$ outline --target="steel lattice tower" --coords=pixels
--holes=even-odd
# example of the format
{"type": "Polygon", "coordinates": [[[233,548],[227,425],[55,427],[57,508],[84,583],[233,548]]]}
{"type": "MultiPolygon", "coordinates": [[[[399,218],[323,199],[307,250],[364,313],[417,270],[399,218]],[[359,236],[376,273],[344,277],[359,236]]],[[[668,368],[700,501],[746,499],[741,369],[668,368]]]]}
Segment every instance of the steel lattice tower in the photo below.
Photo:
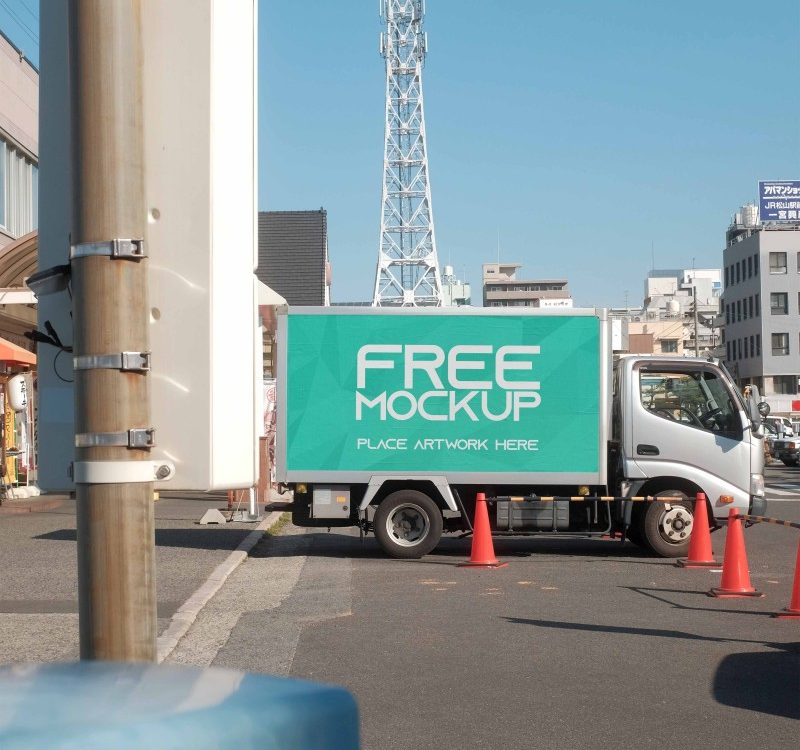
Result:
{"type": "Polygon", "coordinates": [[[425,0],[382,0],[382,17],[386,24],[386,31],[381,34],[381,52],[386,62],[385,144],[379,258],[377,266],[373,306],[438,306],[442,304],[441,283],[436,250],[426,147],[422,86],[422,69],[426,51],[426,36],[422,30],[425,0]]]}

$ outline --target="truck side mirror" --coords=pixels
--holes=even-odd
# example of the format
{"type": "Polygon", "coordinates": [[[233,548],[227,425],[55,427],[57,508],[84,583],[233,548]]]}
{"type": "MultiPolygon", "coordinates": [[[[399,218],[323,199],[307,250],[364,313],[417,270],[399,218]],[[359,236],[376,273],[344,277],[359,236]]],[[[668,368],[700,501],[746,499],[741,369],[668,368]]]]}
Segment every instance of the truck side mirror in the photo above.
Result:
{"type": "Polygon", "coordinates": [[[771,409],[768,403],[764,401],[757,403],[757,408],[758,412],[762,418],[766,418],[769,414],[771,409]]]}

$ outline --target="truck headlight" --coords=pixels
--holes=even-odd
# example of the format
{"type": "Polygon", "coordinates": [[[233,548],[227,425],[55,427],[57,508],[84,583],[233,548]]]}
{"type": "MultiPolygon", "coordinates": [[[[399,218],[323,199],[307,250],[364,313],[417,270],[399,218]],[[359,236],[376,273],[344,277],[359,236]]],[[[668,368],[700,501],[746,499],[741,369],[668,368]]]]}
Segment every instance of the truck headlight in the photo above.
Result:
{"type": "Polygon", "coordinates": [[[750,483],[750,495],[762,497],[765,495],[765,489],[764,478],[762,474],[751,474],[750,483]]]}

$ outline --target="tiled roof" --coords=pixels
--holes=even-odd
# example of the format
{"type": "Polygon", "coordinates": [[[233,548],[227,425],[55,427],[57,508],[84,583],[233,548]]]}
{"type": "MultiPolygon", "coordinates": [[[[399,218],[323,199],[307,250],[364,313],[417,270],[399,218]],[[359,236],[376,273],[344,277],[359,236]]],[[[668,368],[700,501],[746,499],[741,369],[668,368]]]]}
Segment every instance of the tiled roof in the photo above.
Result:
{"type": "Polygon", "coordinates": [[[325,299],[327,248],[327,213],[323,208],[315,211],[280,211],[258,212],[258,267],[256,273],[259,279],[284,297],[290,305],[324,305],[325,299]]]}

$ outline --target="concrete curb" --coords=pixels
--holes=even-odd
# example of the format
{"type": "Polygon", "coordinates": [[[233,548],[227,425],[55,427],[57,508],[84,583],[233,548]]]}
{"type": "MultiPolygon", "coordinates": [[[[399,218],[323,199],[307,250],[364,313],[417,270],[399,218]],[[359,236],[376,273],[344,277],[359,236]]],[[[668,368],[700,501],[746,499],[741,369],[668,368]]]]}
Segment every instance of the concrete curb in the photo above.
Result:
{"type": "Polygon", "coordinates": [[[181,639],[188,631],[200,612],[210,599],[216,594],[233,571],[248,557],[249,553],[262,537],[264,532],[276,524],[284,513],[277,511],[269,514],[211,574],[207,580],[189,597],[173,616],[168,627],[157,639],[157,662],[160,663],[171,654],[181,639]]]}
{"type": "Polygon", "coordinates": [[[36,498],[21,499],[17,500],[11,499],[5,500],[0,507],[0,515],[12,515],[30,513],[42,512],[59,508],[63,503],[63,499],[59,498],[46,498],[41,496],[36,498]]]}

